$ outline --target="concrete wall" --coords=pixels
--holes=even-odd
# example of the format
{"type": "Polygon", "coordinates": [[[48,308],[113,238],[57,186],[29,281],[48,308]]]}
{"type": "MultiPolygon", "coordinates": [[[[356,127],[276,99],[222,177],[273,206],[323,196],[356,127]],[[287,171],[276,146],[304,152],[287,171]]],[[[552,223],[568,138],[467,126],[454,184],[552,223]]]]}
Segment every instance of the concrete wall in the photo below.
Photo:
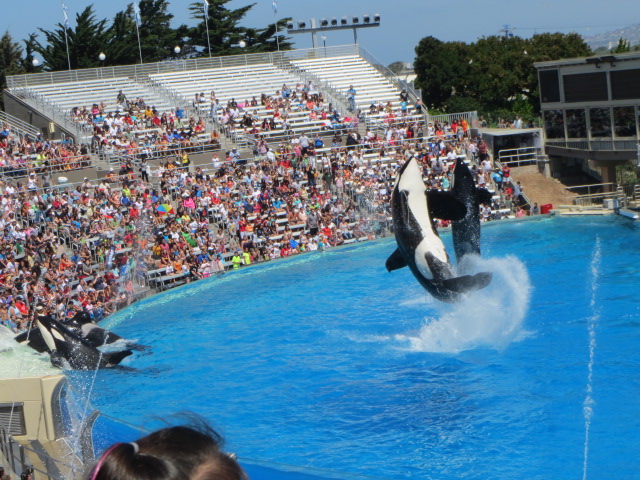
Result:
{"type": "Polygon", "coordinates": [[[6,90],[3,93],[6,112],[32,125],[40,130],[44,138],[60,140],[63,134],[68,137],[73,137],[72,134],[53,122],[47,117],[6,90]],[[50,131],[53,127],[53,132],[50,131]]]}

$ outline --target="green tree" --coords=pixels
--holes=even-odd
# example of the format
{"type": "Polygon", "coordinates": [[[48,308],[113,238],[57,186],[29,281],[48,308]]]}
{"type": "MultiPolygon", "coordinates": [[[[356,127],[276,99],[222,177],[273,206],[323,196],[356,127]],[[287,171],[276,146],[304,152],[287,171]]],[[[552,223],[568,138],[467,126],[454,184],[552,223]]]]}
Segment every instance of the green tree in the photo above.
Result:
{"type": "Polygon", "coordinates": [[[76,29],[67,28],[62,24],[57,24],[55,30],[51,31],[39,29],[44,35],[46,40],[45,46],[37,40],[30,44],[43,58],[47,70],[63,70],[69,68],[69,61],[71,69],[95,67],[100,66],[99,53],[104,51],[108,42],[106,19],[97,20],[93,11],[92,4],[76,15],[76,29]],[[68,40],[69,58],[67,58],[67,45],[66,40],[68,40]],[[65,29],[67,34],[67,39],[65,39],[65,29]]]}
{"type": "Polygon", "coordinates": [[[526,43],[526,48],[528,52],[526,69],[523,73],[523,92],[526,96],[534,111],[538,112],[540,107],[539,98],[539,91],[537,70],[534,65],[535,62],[550,61],[571,58],[585,57],[593,55],[593,51],[591,49],[580,35],[576,33],[565,34],[559,33],[543,33],[532,36],[526,43]]]}
{"type": "Polygon", "coordinates": [[[626,53],[631,52],[631,46],[629,41],[623,38],[620,38],[616,47],[610,51],[612,52],[610,53],[617,54],[626,53]]]}
{"type": "MultiPolygon", "coordinates": [[[[173,15],[168,12],[168,0],[141,0],[139,4],[141,23],[139,26],[143,63],[156,62],[172,58],[174,54],[173,50],[176,45],[182,45],[182,40],[181,35],[185,34],[187,29],[186,26],[181,26],[177,29],[172,29],[170,25],[173,15]]],[[[135,42],[132,46],[137,52],[137,41],[134,23],[132,30],[135,42]]],[[[131,4],[126,11],[132,13],[133,9],[131,4]]]]}
{"type": "MultiPolygon", "coordinates": [[[[6,76],[24,73],[26,71],[22,65],[21,61],[22,53],[22,49],[19,43],[14,41],[10,33],[7,30],[0,39],[0,94],[7,87],[6,76]]],[[[3,96],[0,96],[0,104],[4,110],[3,96]]]]}
{"type": "Polygon", "coordinates": [[[487,110],[506,108],[518,97],[527,93],[522,80],[528,67],[534,67],[528,56],[527,43],[522,38],[515,36],[491,36],[479,39],[472,47],[474,60],[470,92],[487,110]]]}
{"type": "Polygon", "coordinates": [[[405,68],[405,63],[401,61],[395,61],[387,66],[388,69],[396,75],[401,75],[405,68]]]}
{"type": "Polygon", "coordinates": [[[422,39],[415,50],[416,56],[414,63],[414,70],[416,74],[415,85],[422,90],[423,101],[428,108],[442,108],[452,95],[465,95],[467,91],[467,86],[470,82],[472,58],[469,46],[461,42],[443,42],[430,36],[422,39]]]}
{"type": "Polygon", "coordinates": [[[30,34],[28,39],[23,41],[25,45],[25,55],[21,62],[22,66],[27,73],[32,73],[39,72],[43,69],[41,65],[35,66],[33,62],[35,58],[34,53],[36,52],[35,47],[37,36],[35,33],[30,34]]]}
{"type": "MultiPolygon", "coordinates": [[[[205,22],[203,1],[190,4],[191,17],[199,23],[187,31],[188,43],[196,48],[195,56],[208,56],[210,43],[212,56],[273,51],[290,49],[292,45],[290,38],[279,34],[277,41],[275,37],[276,29],[275,22],[262,29],[254,29],[242,27],[240,22],[255,4],[249,5],[231,10],[225,6],[231,0],[209,0],[208,16],[205,22]],[[241,41],[245,42],[245,48],[238,47],[241,41]],[[209,37],[207,39],[207,24],[209,37]]],[[[281,31],[289,18],[277,20],[281,31]]]]}
{"type": "Polygon", "coordinates": [[[535,62],[587,56],[592,53],[582,38],[576,34],[544,33],[525,39],[515,36],[496,36],[484,37],[469,45],[458,42],[443,42],[432,37],[424,37],[416,48],[415,71],[417,75],[416,86],[423,90],[423,100],[428,107],[452,109],[477,105],[479,110],[485,114],[497,110],[505,111],[532,112],[539,110],[538,77],[535,62]]]}

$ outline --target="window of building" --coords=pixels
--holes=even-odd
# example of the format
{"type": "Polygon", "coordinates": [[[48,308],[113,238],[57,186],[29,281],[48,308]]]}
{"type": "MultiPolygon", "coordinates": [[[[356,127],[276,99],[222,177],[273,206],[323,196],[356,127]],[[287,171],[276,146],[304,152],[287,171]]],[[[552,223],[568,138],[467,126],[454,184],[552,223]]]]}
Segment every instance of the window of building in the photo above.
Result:
{"type": "Polygon", "coordinates": [[[590,134],[592,138],[611,137],[612,135],[610,109],[608,108],[589,108],[590,126],[590,134]]]}
{"type": "Polygon", "coordinates": [[[608,101],[607,77],[605,72],[597,72],[595,73],[587,73],[581,74],[563,75],[565,102],[608,101]]]}
{"type": "Polygon", "coordinates": [[[610,71],[611,77],[612,98],[615,100],[619,100],[640,99],[640,69],[633,69],[629,70],[610,71]]]}
{"type": "Polygon", "coordinates": [[[613,107],[614,132],[616,137],[636,137],[637,133],[635,110],[633,106],[629,106],[625,107],[613,107]]]}
{"type": "Polygon", "coordinates": [[[558,70],[554,69],[555,70],[540,70],[539,74],[540,90],[540,98],[543,103],[560,102],[560,91],[558,70]]]}
{"type": "Polygon", "coordinates": [[[564,127],[563,110],[548,110],[544,112],[545,127],[545,131],[547,139],[551,139],[564,138],[564,127]]]}
{"type": "Polygon", "coordinates": [[[586,114],[584,109],[566,109],[567,138],[587,138],[586,114]]]}

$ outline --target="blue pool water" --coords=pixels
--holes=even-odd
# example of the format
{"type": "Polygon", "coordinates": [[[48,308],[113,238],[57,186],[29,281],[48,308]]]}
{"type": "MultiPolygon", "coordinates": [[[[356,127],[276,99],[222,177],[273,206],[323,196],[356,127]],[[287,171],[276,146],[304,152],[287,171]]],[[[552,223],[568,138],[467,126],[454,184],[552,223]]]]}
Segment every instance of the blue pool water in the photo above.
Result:
{"type": "MultiPolygon", "coordinates": [[[[550,218],[489,225],[483,229],[483,258],[467,268],[495,272],[491,286],[456,305],[437,303],[422,290],[408,270],[387,273],[383,264],[396,245],[391,238],[263,265],[189,285],[143,301],[111,317],[104,326],[152,347],[152,354],[132,358],[125,369],[99,370],[90,396],[94,406],[106,414],[138,425],[155,426],[158,419],[186,409],[204,415],[227,439],[227,447],[247,463],[252,459],[386,478],[459,479],[523,479],[636,478],[640,469],[640,377],[640,312],[640,233],[635,223],[614,217],[579,219],[550,218]]],[[[80,390],[93,383],[92,373],[74,372],[70,378],[80,390]]],[[[443,239],[452,253],[450,234],[444,232],[443,239]]]]}

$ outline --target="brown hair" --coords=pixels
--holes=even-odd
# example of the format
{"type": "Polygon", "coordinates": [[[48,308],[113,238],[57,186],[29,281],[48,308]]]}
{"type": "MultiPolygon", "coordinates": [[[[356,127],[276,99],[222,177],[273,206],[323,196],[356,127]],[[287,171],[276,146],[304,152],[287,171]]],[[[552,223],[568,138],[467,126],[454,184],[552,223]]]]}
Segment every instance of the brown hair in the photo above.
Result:
{"type": "Polygon", "coordinates": [[[196,427],[180,426],[161,429],[132,443],[119,443],[107,450],[96,464],[88,477],[91,480],[216,480],[248,480],[247,476],[235,460],[222,451],[222,437],[208,426],[200,425],[196,427]]]}

